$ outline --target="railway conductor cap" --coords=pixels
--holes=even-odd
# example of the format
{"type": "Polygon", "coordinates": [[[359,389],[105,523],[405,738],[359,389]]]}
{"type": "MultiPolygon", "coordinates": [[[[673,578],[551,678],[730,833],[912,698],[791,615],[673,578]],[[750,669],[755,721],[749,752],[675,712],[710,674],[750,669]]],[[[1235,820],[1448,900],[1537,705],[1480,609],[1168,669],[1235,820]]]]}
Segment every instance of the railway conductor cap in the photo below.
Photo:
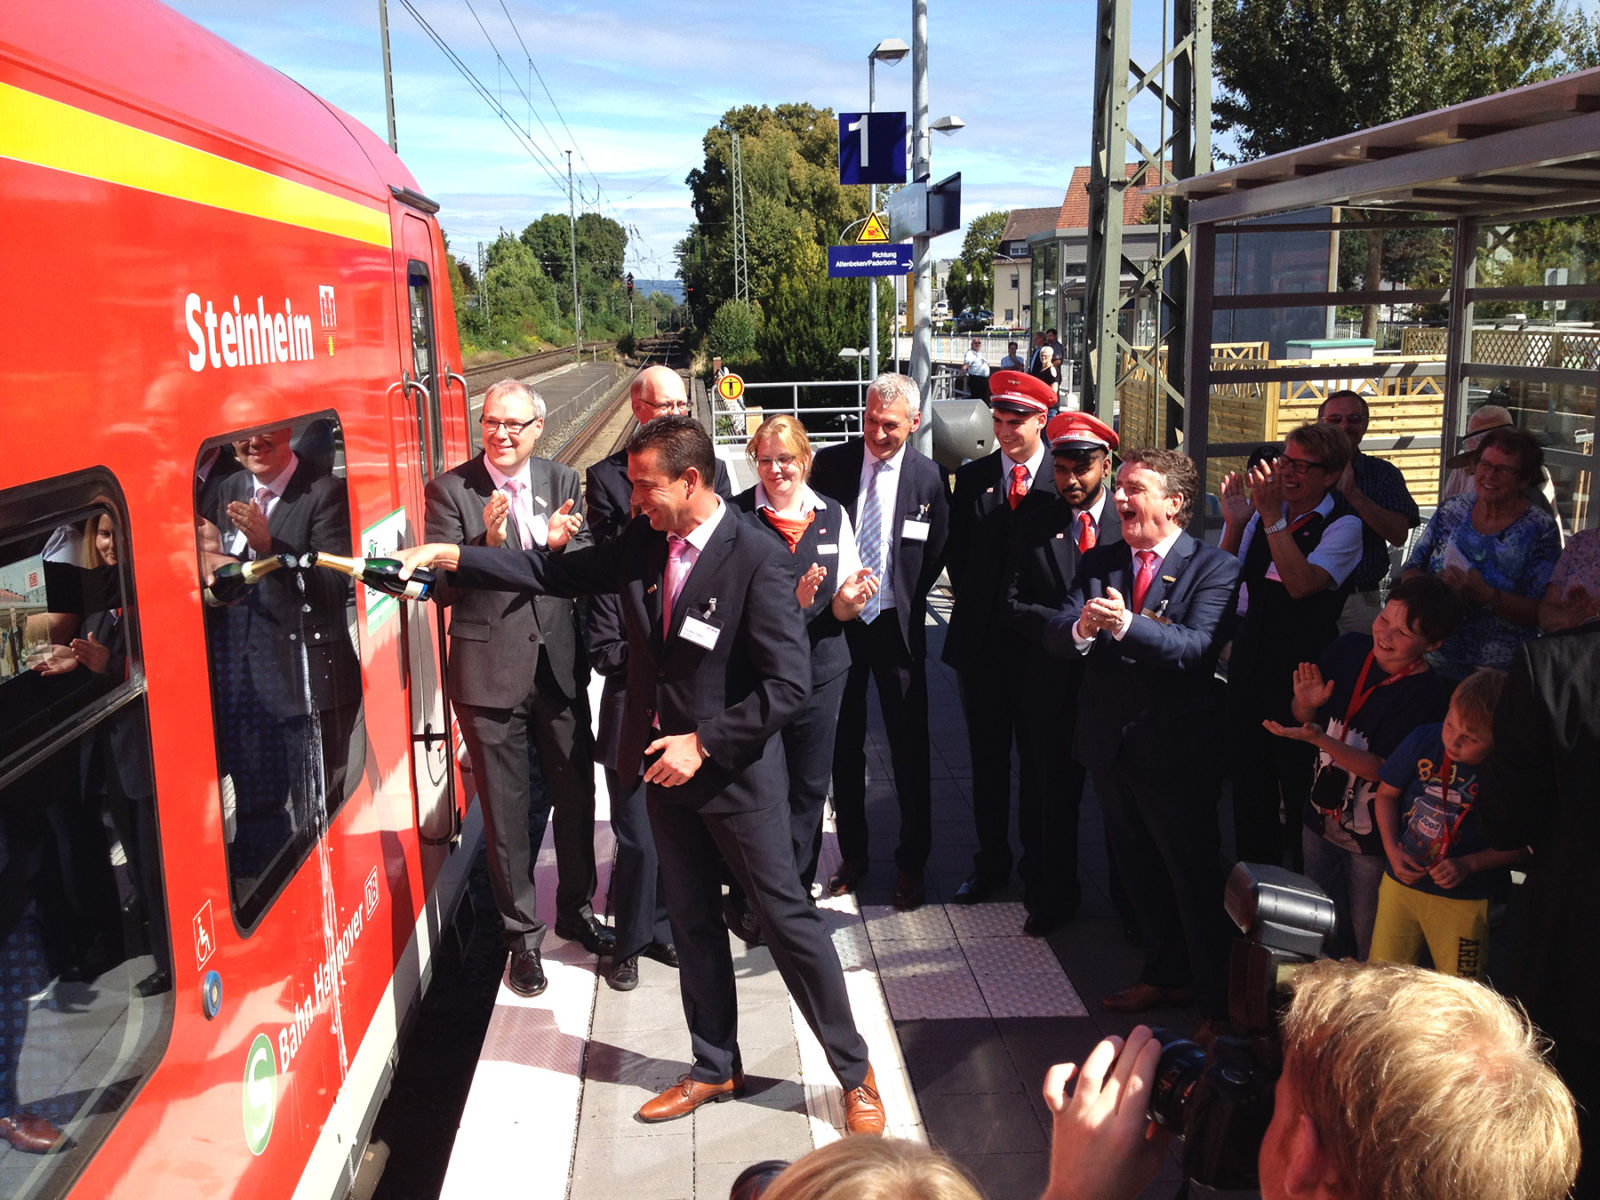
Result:
{"type": "Polygon", "coordinates": [[[990,400],[991,408],[1020,414],[1024,416],[1045,416],[1057,400],[1054,389],[1044,381],[1024,373],[1012,370],[995,371],[990,377],[990,400]]]}
{"type": "Polygon", "coordinates": [[[1112,451],[1119,446],[1119,437],[1115,430],[1092,414],[1076,411],[1062,412],[1049,421],[1045,430],[1045,437],[1055,455],[1067,455],[1087,453],[1095,450],[1112,451]]]}

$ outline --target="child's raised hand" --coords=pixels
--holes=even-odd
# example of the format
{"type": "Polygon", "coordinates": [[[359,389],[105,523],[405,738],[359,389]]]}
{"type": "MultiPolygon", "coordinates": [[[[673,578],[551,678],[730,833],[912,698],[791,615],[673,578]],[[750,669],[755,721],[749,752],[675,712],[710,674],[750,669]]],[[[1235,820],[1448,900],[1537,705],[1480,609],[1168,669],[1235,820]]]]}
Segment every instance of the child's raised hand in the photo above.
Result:
{"type": "Polygon", "coordinates": [[[1328,702],[1334,691],[1334,682],[1324,679],[1317,664],[1312,662],[1302,662],[1295,668],[1293,684],[1295,705],[1304,710],[1316,711],[1328,702]]]}

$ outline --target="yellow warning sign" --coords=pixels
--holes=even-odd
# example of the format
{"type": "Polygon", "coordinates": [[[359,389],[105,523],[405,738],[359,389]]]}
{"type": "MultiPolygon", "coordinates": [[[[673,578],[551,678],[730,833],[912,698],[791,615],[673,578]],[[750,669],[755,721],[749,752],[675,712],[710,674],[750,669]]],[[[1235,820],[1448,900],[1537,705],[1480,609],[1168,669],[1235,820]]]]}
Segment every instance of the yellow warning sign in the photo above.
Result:
{"type": "Polygon", "coordinates": [[[879,213],[874,212],[869,217],[857,239],[858,244],[863,243],[885,243],[889,241],[888,231],[879,213]]]}
{"type": "Polygon", "coordinates": [[[717,391],[722,398],[729,401],[736,401],[741,397],[745,389],[745,384],[740,376],[731,372],[721,376],[717,383],[717,391]]]}

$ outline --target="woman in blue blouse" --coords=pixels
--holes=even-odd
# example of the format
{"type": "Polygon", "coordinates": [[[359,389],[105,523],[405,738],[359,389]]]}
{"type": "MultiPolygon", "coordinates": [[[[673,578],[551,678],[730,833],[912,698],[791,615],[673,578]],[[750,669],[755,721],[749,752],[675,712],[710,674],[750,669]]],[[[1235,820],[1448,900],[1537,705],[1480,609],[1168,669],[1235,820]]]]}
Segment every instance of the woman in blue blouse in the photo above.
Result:
{"type": "Polygon", "coordinates": [[[1479,666],[1507,668],[1519,643],[1538,634],[1538,607],[1561,550],[1556,520],[1528,499],[1527,490],[1541,478],[1544,452],[1532,435],[1520,429],[1504,428],[1491,431],[1482,443],[1471,492],[1447,498],[1440,505],[1405,564],[1405,575],[1436,574],[1456,589],[1467,606],[1467,617],[1439,652],[1438,669],[1447,677],[1461,679],[1479,666]]]}

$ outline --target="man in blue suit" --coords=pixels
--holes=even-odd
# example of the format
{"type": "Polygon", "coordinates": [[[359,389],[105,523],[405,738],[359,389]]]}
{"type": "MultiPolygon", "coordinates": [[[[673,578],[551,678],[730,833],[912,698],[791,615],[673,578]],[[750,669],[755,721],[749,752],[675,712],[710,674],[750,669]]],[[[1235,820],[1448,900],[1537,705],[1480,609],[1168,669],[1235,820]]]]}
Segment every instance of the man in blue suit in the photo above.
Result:
{"type": "Polygon", "coordinates": [[[1074,754],[1089,772],[1104,813],[1108,838],[1135,912],[1145,956],[1139,982],[1102,1000],[1108,1010],[1129,1013],[1195,1000],[1205,1019],[1226,1017],[1228,930],[1222,907],[1223,889],[1217,812],[1226,745],[1223,695],[1213,669],[1230,632],[1237,601],[1239,565],[1233,557],[1185,532],[1202,485],[1192,460],[1175,451],[1136,447],[1125,454],[1114,497],[1124,541],[1092,548],[1082,558],[1068,603],[1045,629],[1044,644],[1053,654],[1086,654],[1084,695],[1094,698],[1079,709],[1074,754]]]}

